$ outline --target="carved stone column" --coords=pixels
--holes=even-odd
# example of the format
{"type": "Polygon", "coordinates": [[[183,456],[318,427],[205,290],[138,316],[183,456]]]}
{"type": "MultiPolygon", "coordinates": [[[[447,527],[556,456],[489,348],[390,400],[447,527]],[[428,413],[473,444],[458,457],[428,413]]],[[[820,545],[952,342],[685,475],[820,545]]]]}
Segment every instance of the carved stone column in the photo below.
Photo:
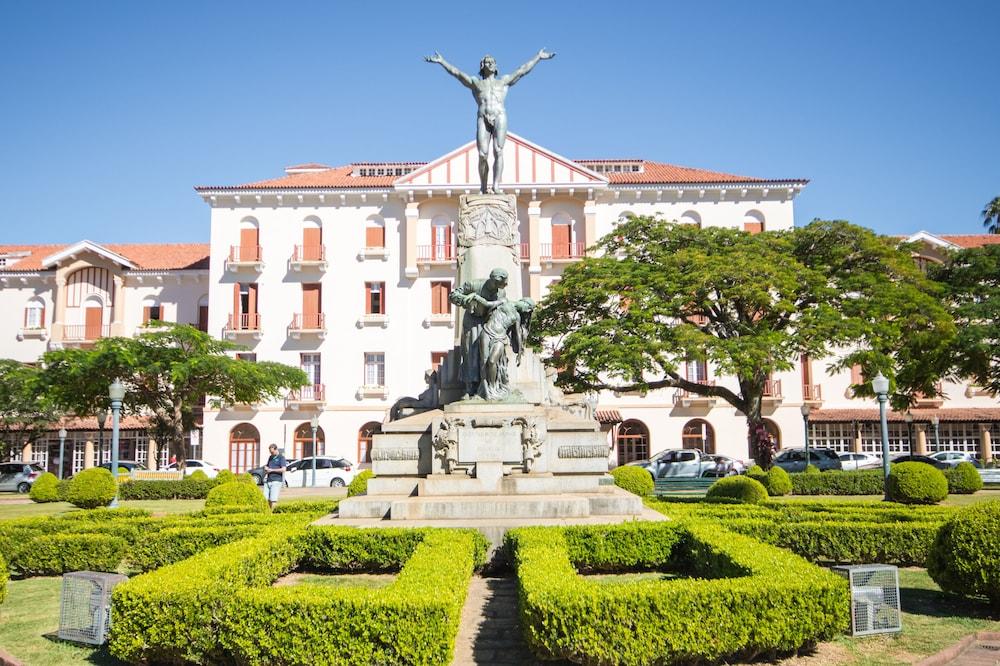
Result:
{"type": "Polygon", "coordinates": [[[591,199],[585,202],[584,209],[585,225],[583,242],[585,247],[593,245],[597,240],[596,222],[597,208],[596,201],[591,199]]]}
{"type": "Polygon", "coordinates": [[[21,461],[30,463],[33,451],[32,444],[28,442],[24,444],[22,450],[22,454],[21,461]]]}
{"type": "Polygon", "coordinates": [[[979,423],[980,431],[980,458],[985,461],[988,461],[992,459],[992,448],[990,427],[990,423],[979,423]]]}
{"type": "Polygon", "coordinates": [[[157,470],[157,459],[158,447],[156,442],[153,438],[149,438],[147,451],[148,455],[147,466],[149,470],[157,470]]]}
{"type": "Polygon", "coordinates": [[[417,236],[419,213],[419,205],[415,202],[406,203],[405,215],[404,246],[404,273],[406,277],[412,279],[417,277],[419,273],[417,266],[417,236]]]}
{"type": "Polygon", "coordinates": [[[95,443],[89,438],[85,443],[84,459],[83,464],[84,469],[89,469],[94,467],[95,457],[95,443]]]}
{"type": "Polygon", "coordinates": [[[915,423],[914,427],[916,431],[915,449],[912,453],[916,455],[927,455],[927,447],[926,424],[920,423],[915,423]]]}
{"type": "Polygon", "coordinates": [[[55,341],[59,341],[63,340],[66,315],[66,282],[65,275],[57,275],[53,295],[55,310],[51,334],[51,339],[55,341]]]}
{"type": "Polygon", "coordinates": [[[861,423],[857,423],[855,427],[854,437],[852,445],[852,452],[857,453],[861,453],[863,450],[863,436],[862,438],[863,427],[861,423]]]}
{"type": "Polygon", "coordinates": [[[124,285],[124,278],[119,275],[113,276],[114,289],[112,315],[112,321],[110,329],[111,336],[122,336],[125,334],[124,327],[124,312],[125,308],[124,285]]]}
{"type": "Polygon", "coordinates": [[[540,228],[541,205],[539,201],[530,201],[528,205],[528,232],[529,236],[528,240],[529,250],[529,274],[535,274],[540,273],[541,269],[540,262],[540,228]]]}

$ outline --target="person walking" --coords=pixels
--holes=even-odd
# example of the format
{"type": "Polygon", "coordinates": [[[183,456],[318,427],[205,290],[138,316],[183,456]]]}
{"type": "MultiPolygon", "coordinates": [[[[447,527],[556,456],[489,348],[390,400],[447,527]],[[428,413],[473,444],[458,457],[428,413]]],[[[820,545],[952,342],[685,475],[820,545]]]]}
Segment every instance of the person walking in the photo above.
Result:
{"type": "Polygon", "coordinates": [[[281,489],[284,484],[284,475],[288,463],[284,456],[279,454],[277,445],[272,443],[269,447],[269,451],[270,455],[264,468],[265,476],[264,493],[272,510],[278,502],[281,489]]]}

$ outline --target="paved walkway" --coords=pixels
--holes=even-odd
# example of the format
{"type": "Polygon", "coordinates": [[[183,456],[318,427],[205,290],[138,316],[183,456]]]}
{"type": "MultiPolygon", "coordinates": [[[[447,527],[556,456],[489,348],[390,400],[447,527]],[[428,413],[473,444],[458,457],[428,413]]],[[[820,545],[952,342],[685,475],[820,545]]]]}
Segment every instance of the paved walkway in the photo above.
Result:
{"type": "Polygon", "coordinates": [[[484,665],[532,666],[543,663],[547,666],[556,666],[559,662],[537,662],[522,640],[518,616],[518,603],[516,579],[512,577],[486,577],[474,576],[471,582],[462,612],[459,631],[457,636],[453,666],[484,665]]]}
{"type": "Polygon", "coordinates": [[[965,638],[949,648],[920,662],[917,666],[995,666],[1000,665],[1000,633],[994,632],[979,632],[965,638]]]}

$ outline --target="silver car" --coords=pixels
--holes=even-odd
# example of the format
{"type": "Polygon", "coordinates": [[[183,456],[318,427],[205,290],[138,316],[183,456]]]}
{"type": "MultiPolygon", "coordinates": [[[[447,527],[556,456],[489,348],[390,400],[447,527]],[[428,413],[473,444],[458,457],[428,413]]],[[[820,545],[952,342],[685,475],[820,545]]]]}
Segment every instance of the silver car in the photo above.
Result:
{"type": "Polygon", "coordinates": [[[38,464],[21,462],[0,463],[0,491],[15,491],[19,493],[25,493],[29,492],[33,483],[44,471],[38,464]]]}
{"type": "Polygon", "coordinates": [[[842,469],[847,471],[870,469],[880,469],[882,466],[882,458],[868,453],[857,453],[846,452],[838,454],[842,465],[842,469]]]}
{"type": "Polygon", "coordinates": [[[960,462],[968,462],[979,468],[983,467],[977,458],[975,454],[961,451],[947,450],[949,451],[940,451],[929,455],[929,457],[947,464],[952,467],[956,467],[960,462]]]}

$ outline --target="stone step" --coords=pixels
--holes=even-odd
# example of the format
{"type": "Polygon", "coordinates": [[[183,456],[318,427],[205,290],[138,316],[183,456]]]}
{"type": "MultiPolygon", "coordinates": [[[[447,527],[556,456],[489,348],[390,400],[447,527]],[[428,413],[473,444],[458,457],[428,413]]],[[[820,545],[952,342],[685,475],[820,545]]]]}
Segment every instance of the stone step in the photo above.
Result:
{"type": "Polygon", "coordinates": [[[567,493],[599,493],[610,492],[613,486],[602,484],[605,475],[554,475],[550,474],[528,475],[513,474],[505,476],[496,483],[464,475],[450,474],[448,475],[432,475],[418,481],[416,494],[422,497],[476,495],[545,495],[567,493]]]}
{"type": "Polygon", "coordinates": [[[389,516],[392,521],[405,520],[416,520],[514,518],[555,518],[586,517],[590,515],[590,502],[586,496],[576,495],[490,496],[469,495],[463,496],[429,497],[413,497],[392,501],[389,516]]]}

